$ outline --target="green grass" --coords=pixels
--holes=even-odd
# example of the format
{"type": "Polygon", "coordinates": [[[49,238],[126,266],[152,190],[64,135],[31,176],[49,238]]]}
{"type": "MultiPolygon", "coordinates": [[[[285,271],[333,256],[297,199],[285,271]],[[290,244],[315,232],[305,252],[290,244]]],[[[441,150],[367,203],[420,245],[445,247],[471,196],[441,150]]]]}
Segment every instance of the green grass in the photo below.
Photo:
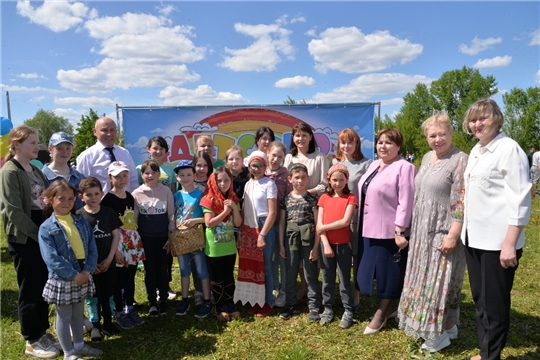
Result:
{"type": "MultiPolygon", "coordinates": [[[[169,302],[170,310],[166,317],[146,318],[146,323],[133,329],[124,331],[121,335],[108,338],[101,344],[94,345],[104,350],[103,359],[289,359],[449,359],[460,359],[478,354],[474,318],[474,309],[467,280],[464,285],[459,338],[453,341],[451,346],[433,355],[419,351],[420,343],[408,337],[391,321],[380,334],[364,337],[362,333],[377,305],[377,299],[364,297],[361,300],[362,309],[354,314],[359,323],[347,330],[341,330],[338,325],[342,309],[335,307],[335,320],[327,328],[307,322],[307,305],[302,301],[300,308],[302,313],[287,321],[280,320],[275,310],[273,316],[262,319],[250,317],[242,308],[242,320],[222,324],[213,317],[205,319],[194,319],[194,305],[187,316],[179,317],[173,315],[177,305],[177,300],[169,302]]],[[[526,229],[527,242],[514,284],[511,327],[508,342],[503,354],[505,359],[539,359],[540,319],[540,301],[538,296],[540,288],[540,197],[533,201],[531,222],[526,229]]],[[[17,284],[12,262],[7,250],[6,236],[2,233],[0,244],[1,272],[1,359],[31,359],[24,355],[24,342],[20,334],[17,312],[17,284]]],[[[137,299],[142,303],[145,299],[145,291],[141,272],[137,276],[137,299]]],[[[179,275],[176,268],[172,287],[179,290],[179,275]]],[[[144,316],[149,307],[145,301],[146,308],[140,314],[144,316]]],[[[51,305],[51,324],[54,317],[54,311],[51,305]]]]}

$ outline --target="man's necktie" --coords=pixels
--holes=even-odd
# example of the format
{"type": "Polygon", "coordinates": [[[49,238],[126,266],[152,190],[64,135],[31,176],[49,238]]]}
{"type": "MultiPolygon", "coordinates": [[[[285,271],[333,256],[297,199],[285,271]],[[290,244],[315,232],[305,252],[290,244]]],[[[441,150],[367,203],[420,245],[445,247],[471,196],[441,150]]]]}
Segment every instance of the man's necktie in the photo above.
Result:
{"type": "Polygon", "coordinates": [[[105,151],[106,150],[108,151],[110,155],[110,159],[112,163],[113,162],[117,160],[116,159],[114,152],[113,153],[114,148],[112,147],[105,147],[105,151]]]}

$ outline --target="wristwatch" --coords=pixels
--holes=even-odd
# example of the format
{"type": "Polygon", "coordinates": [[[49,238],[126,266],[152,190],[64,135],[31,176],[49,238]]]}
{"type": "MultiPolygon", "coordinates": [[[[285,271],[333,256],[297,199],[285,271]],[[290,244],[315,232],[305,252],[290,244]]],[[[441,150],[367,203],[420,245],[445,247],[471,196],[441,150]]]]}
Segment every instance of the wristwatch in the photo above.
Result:
{"type": "Polygon", "coordinates": [[[403,236],[405,235],[405,231],[397,231],[396,229],[395,234],[395,235],[399,236],[403,236]]]}

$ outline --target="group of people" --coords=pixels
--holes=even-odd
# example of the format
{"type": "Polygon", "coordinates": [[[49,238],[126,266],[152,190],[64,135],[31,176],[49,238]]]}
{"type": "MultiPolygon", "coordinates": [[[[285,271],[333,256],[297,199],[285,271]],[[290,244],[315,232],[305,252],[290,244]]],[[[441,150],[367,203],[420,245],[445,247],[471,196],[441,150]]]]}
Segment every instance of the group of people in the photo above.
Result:
{"type": "Polygon", "coordinates": [[[404,136],[395,128],[382,129],[376,136],[377,160],[371,161],[362,154],[360,136],[349,127],[339,133],[337,153],[330,165],[325,155],[318,151],[312,128],[303,122],[293,127],[289,152],[268,127],[260,127],[255,138],[257,148],[244,159],[243,150],[235,145],[227,150],[225,160],[215,160],[212,137],[198,136],[194,160],[182,160],[174,167],[162,161],[169,148],[163,137],[152,137],[147,146],[150,158],[136,168],[128,152],[116,144],[116,124],[109,118],[98,119],[94,131],[98,142],[78,156],[76,170],[69,163],[74,142],[70,135],[56,132],[48,142],[52,160],[41,171],[30,163],[39,150],[37,132],[23,125],[11,130],[9,159],[0,172],[0,209],[19,284],[19,317],[28,355],[53,358],[63,349],[65,359],[74,360],[102,353],[83,342],[84,302],[90,319],[92,342],[119,331],[111,319],[125,330],[145,322],[134,309],[135,274],[139,261],[143,261],[150,318],[168,313],[172,257],[176,255],[168,236],[182,228],[200,229],[205,238],[205,248],[178,256],[181,279],[181,299],[175,314],[182,317],[190,311],[189,286],[193,276],[197,318],[206,318],[212,311],[221,322],[240,318],[237,304],[248,305],[247,313],[264,318],[280,307],[279,317],[287,320],[297,313],[297,300],[307,294],[310,321],[326,326],[334,320],[336,276],[343,310],[339,326],[348,330],[354,323],[353,311],[361,306],[360,294],[372,295],[374,279],[379,304],[363,334],[370,335],[380,332],[391,317],[407,335],[425,340],[422,347],[431,352],[440,351],[458,337],[461,291],[466,266],[476,309],[476,322],[480,354],[472,359],[499,359],[507,339],[510,317],[510,293],[524,243],[523,227],[529,222],[531,197],[527,158],[516,142],[502,133],[503,115],[494,100],[482,99],[469,107],[462,128],[480,140],[468,156],[452,144],[452,122],[445,113],[434,114],[421,125],[431,150],[424,156],[419,169],[400,155],[404,136]],[[48,304],[56,305],[58,342],[48,332],[48,304]],[[238,254],[238,277],[233,274],[238,254]]]}

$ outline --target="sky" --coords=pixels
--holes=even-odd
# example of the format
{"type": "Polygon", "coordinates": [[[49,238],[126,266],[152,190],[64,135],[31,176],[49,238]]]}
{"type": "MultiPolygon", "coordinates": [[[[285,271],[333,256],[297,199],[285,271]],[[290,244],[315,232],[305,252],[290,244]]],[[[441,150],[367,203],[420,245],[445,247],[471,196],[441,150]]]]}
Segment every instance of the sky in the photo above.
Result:
{"type": "Polygon", "coordinates": [[[122,1],[51,1],[39,2],[2,0],[0,4],[1,18],[1,101],[0,116],[8,117],[5,92],[9,91],[12,122],[17,125],[34,116],[39,109],[50,110],[67,118],[75,125],[90,108],[116,119],[116,106],[264,105],[281,104],[289,97],[311,103],[346,103],[381,102],[381,113],[394,117],[403,105],[403,96],[414,89],[417,83],[429,84],[447,71],[469,67],[478,69],[483,76],[492,75],[497,79],[499,93],[493,97],[502,106],[502,94],[516,87],[540,86],[540,2],[458,2],[420,1],[374,2],[252,1],[248,2],[122,1]]]}

